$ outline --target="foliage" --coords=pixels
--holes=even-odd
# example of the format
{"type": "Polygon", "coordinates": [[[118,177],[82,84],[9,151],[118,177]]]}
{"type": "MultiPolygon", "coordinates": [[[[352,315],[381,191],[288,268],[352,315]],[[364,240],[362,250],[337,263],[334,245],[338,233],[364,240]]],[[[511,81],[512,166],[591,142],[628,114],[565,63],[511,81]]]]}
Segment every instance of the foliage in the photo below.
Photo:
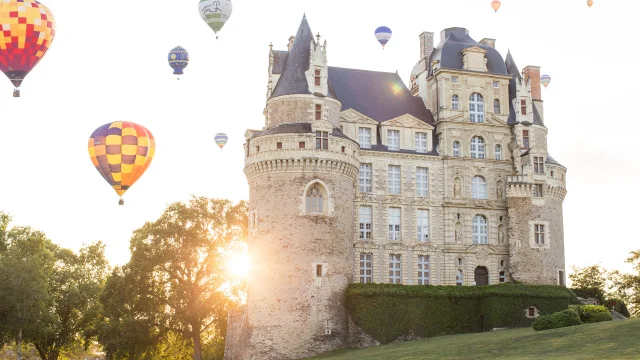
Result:
{"type": "Polygon", "coordinates": [[[607,270],[598,264],[582,267],[572,266],[572,273],[568,274],[572,284],[572,288],[584,289],[593,288],[604,290],[606,286],[607,270]]]}
{"type": "Polygon", "coordinates": [[[476,287],[438,286],[415,286],[384,284],[351,284],[347,291],[348,307],[353,320],[364,332],[384,344],[389,343],[402,336],[410,336],[429,337],[438,335],[473,332],[489,330],[495,327],[507,327],[530,326],[533,321],[524,315],[529,306],[534,306],[543,314],[549,314],[568,307],[571,295],[569,290],[560,286],[543,286],[512,284],[504,284],[476,287]]]}
{"type": "Polygon", "coordinates": [[[613,318],[610,312],[599,312],[601,313],[597,313],[594,317],[594,322],[612,321],[613,319],[613,318]]]}
{"type": "Polygon", "coordinates": [[[567,309],[547,315],[541,316],[533,323],[532,328],[536,331],[538,331],[559,328],[579,325],[583,323],[580,318],[576,312],[570,309],[567,309]]]}
{"type": "Polygon", "coordinates": [[[619,288],[618,294],[620,298],[624,300],[629,307],[628,309],[631,315],[635,317],[640,317],[640,250],[631,252],[629,257],[627,258],[626,262],[632,264],[634,271],[632,274],[623,274],[617,273],[615,277],[619,288]]]}
{"type": "Polygon", "coordinates": [[[582,322],[587,323],[591,323],[595,322],[595,316],[599,313],[606,313],[610,314],[610,311],[602,305],[582,305],[577,307],[576,308],[577,312],[582,322]]]}
{"type": "Polygon", "coordinates": [[[233,296],[238,297],[244,290],[241,282],[232,282],[226,275],[225,251],[237,245],[247,235],[247,205],[244,201],[234,205],[228,200],[194,197],[187,203],[178,202],[170,204],[158,220],[146,223],[142,228],[135,230],[130,245],[131,261],[122,268],[114,271],[101,298],[104,309],[99,339],[111,357],[132,359],[157,357],[167,340],[176,335],[180,335],[182,341],[190,344],[194,359],[202,359],[202,341],[204,336],[213,333],[204,343],[216,342],[218,338],[224,338],[223,330],[226,326],[227,311],[233,296]]]}
{"type": "Polygon", "coordinates": [[[604,302],[604,306],[608,309],[611,309],[612,307],[619,313],[627,318],[631,316],[626,306],[625,302],[621,299],[615,298],[611,298],[613,299],[608,299],[604,302]]]}
{"type": "Polygon", "coordinates": [[[601,288],[593,287],[591,288],[571,288],[572,293],[573,292],[579,297],[584,299],[589,298],[593,298],[597,299],[600,304],[604,303],[605,296],[604,292],[601,288]]]}

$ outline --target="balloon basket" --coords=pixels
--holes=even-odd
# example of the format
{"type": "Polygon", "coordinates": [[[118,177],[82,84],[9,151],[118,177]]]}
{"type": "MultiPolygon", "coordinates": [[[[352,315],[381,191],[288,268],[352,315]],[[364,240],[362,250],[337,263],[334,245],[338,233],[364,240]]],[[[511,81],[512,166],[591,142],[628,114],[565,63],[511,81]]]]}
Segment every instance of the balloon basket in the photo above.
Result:
{"type": "Polygon", "coordinates": [[[121,198],[120,197],[119,204],[120,205],[124,205],[124,200],[121,198]]]}
{"type": "Polygon", "coordinates": [[[13,97],[17,97],[16,98],[20,97],[20,90],[16,88],[17,89],[14,89],[13,93],[13,97]]]}

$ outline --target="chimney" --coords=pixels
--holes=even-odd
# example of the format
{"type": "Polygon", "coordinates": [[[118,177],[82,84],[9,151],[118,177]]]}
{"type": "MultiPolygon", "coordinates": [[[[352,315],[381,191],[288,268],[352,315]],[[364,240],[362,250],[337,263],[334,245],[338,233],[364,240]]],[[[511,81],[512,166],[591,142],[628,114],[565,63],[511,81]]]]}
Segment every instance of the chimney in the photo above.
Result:
{"type": "Polygon", "coordinates": [[[434,47],[433,42],[434,33],[432,32],[424,32],[419,35],[420,39],[420,59],[428,59],[432,52],[434,47]]]}
{"type": "Polygon", "coordinates": [[[531,92],[532,100],[541,100],[541,93],[540,70],[540,66],[533,66],[529,65],[523,69],[523,73],[525,84],[531,79],[531,92]]]}
{"type": "Polygon", "coordinates": [[[482,38],[484,39],[480,40],[480,44],[483,44],[491,47],[495,49],[495,44],[496,40],[495,39],[487,38],[482,38]]]}
{"type": "Polygon", "coordinates": [[[293,45],[295,38],[295,36],[290,36],[288,45],[287,46],[289,51],[290,51],[293,45]]]}

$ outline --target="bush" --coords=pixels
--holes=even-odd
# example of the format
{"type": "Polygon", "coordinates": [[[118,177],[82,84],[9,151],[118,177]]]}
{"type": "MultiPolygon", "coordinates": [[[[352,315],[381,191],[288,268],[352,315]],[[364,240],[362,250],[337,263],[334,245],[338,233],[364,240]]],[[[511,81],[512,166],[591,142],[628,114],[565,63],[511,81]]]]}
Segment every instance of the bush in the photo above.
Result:
{"type": "Polygon", "coordinates": [[[580,325],[582,323],[578,315],[574,310],[567,309],[562,311],[553,313],[553,314],[541,316],[534,322],[532,326],[535,331],[539,331],[558,328],[580,325]]]}
{"type": "Polygon", "coordinates": [[[620,299],[612,298],[614,299],[609,299],[604,302],[604,306],[609,310],[613,307],[617,312],[628,318],[630,317],[630,314],[628,310],[624,301],[620,299]]]}
{"type": "Polygon", "coordinates": [[[595,298],[598,300],[599,304],[603,304],[604,302],[604,293],[602,289],[598,288],[571,288],[571,291],[577,295],[578,297],[585,298],[595,298]]]}
{"type": "Polygon", "coordinates": [[[606,321],[612,321],[613,319],[612,314],[608,312],[606,313],[602,312],[596,314],[593,319],[595,323],[606,321]]]}
{"type": "Polygon", "coordinates": [[[595,322],[595,316],[600,313],[606,313],[611,315],[608,309],[601,305],[583,305],[579,307],[579,315],[581,320],[585,323],[591,323],[595,322]]]}
{"type": "Polygon", "coordinates": [[[417,336],[423,338],[446,334],[453,334],[485,331],[497,327],[522,327],[529,326],[536,320],[525,317],[526,311],[530,306],[535,306],[541,314],[550,314],[568,307],[571,295],[569,290],[560,286],[526,285],[508,283],[486,286],[435,286],[376,284],[357,284],[349,285],[347,293],[347,305],[353,321],[366,333],[384,345],[404,336],[417,336]]]}

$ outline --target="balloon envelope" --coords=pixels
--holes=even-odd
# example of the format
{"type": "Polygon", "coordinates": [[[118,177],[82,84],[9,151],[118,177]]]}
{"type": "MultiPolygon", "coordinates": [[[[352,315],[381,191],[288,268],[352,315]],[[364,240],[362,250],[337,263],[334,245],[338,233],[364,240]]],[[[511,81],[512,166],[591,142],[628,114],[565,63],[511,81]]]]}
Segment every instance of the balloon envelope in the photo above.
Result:
{"type": "Polygon", "coordinates": [[[549,84],[551,80],[551,78],[550,76],[545,74],[541,76],[541,81],[542,85],[546,88],[549,84]]]}
{"type": "Polygon", "coordinates": [[[384,47],[390,39],[392,35],[392,33],[391,29],[385,26],[380,26],[375,30],[375,34],[376,38],[383,47],[384,49],[384,47]]]}
{"type": "Polygon", "coordinates": [[[231,0],[200,0],[199,5],[199,12],[201,17],[209,26],[217,34],[229,19],[232,12],[232,4],[231,0]]]}
{"type": "Polygon", "coordinates": [[[170,67],[174,70],[173,74],[178,75],[182,75],[184,69],[188,66],[189,62],[189,55],[186,49],[182,48],[181,46],[177,46],[170,51],[168,55],[168,60],[170,67]]]}
{"type": "Polygon", "coordinates": [[[226,134],[222,133],[217,133],[219,134],[216,134],[214,139],[217,145],[222,149],[227,142],[228,141],[228,137],[226,134]]]}
{"type": "Polygon", "coordinates": [[[88,145],[89,154],[93,164],[101,175],[114,189],[118,195],[122,196],[144,173],[152,161],[155,151],[155,139],[149,130],[143,126],[127,121],[116,121],[102,126],[95,130],[90,137],[88,145]]]}
{"type": "Polygon", "coordinates": [[[498,10],[501,6],[501,2],[498,0],[493,0],[491,4],[491,5],[495,12],[499,11],[498,10]]]}
{"type": "Polygon", "coordinates": [[[593,0],[588,0],[587,3],[587,4],[590,8],[593,4],[593,0]]]}
{"type": "Polygon", "coordinates": [[[35,0],[0,0],[0,69],[11,81],[16,88],[20,87],[21,83],[27,75],[39,62],[47,52],[55,36],[55,20],[51,11],[43,4],[35,0]]]}

